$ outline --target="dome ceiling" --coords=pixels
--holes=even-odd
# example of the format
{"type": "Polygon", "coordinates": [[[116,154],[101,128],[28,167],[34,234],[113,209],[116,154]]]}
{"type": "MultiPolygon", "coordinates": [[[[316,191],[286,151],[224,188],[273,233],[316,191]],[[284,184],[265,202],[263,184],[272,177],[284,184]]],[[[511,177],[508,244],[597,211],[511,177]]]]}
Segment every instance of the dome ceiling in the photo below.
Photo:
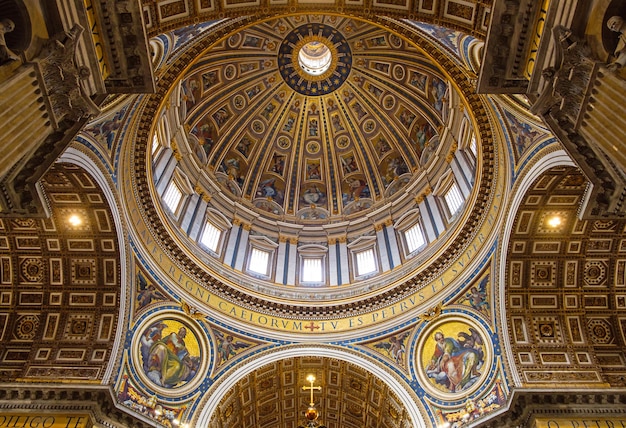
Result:
{"type": "MultiPolygon", "coordinates": [[[[169,70],[160,75],[158,96],[146,98],[130,155],[130,182],[137,178],[136,210],[131,210],[133,224],[142,224],[142,210],[150,220],[138,235],[155,261],[172,260],[162,273],[201,311],[206,304],[228,317],[235,316],[238,307],[278,329],[283,315],[287,324],[303,316],[340,318],[361,309],[368,313],[393,303],[402,309],[393,314],[402,317],[405,304],[398,299],[410,297],[411,306],[427,307],[458,275],[450,262],[471,244],[470,258],[482,244],[489,229],[477,233],[491,201],[493,178],[493,142],[488,115],[474,116],[474,111],[485,111],[456,62],[416,31],[394,23],[389,29],[348,16],[292,15],[235,28],[226,25],[218,38],[186,37],[179,44],[186,53],[168,58],[169,70]],[[461,204],[456,212],[448,212],[442,201],[445,190],[456,180],[464,187],[461,204]],[[424,242],[412,252],[404,248],[403,233],[424,219],[424,242]],[[476,154],[461,153],[460,128],[464,136],[475,135],[480,142],[476,154]],[[303,270],[307,260],[314,259],[323,278],[308,279],[303,270]],[[374,256],[375,269],[362,272],[357,253],[374,256]],[[213,248],[203,241],[208,225],[219,230],[213,248]],[[184,195],[177,205],[168,203],[168,190],[176,187],[184,195]],[[263,266],[252,268],[253,256],[264,252],[263,266]],[[462,221],[472,214],[478,221],[462,221]]],[[[350,328],[352,320],[344,320],[333,333],[350,328]]]]}
{"type": "Polygon", "coordinates": [[[222,191],[269,219],[284,219],[298,223],[343,220],[382,206],[396,198],[432,160],[439,141],[438,131],[444,122],[444,104],[449,98],[448,84],[436,66],[421,53],[398,36],[371,24],[336,16],[311,16],[299,15],[256,24],[228,37],[205,53],[189,70],[182,81],[184,126],[189,133],[189,155],[199,170],[203,170],[220,185],[222,191]]]}

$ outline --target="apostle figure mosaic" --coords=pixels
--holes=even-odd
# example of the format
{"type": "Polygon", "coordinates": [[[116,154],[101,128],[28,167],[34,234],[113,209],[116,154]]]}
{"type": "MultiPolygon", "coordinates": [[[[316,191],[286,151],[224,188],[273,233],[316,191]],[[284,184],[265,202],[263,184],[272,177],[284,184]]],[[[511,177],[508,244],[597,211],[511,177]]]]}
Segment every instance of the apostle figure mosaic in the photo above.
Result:
{"type": "Polygon", "coordinates": [[[475,326],[460,320],[452,320],[439,324],[427,332],[423,342],[421,362],[423,372],[428,383],[437,391],[447,393],[457,393],[469,390],[482,379],[486,371],[487,351],[485,335],[475,326]]]}
{"type": "Polygon", "coordinates": [[[174,388],[181,387],[194,378],[200,366],[201,358],[200,348],[197,337],[188,326],[177,320],[165,319],[151,323],[141,333],[140,342],[140,350],[143,372],[150,381],[158,386],[166,388],[174,388]]]}

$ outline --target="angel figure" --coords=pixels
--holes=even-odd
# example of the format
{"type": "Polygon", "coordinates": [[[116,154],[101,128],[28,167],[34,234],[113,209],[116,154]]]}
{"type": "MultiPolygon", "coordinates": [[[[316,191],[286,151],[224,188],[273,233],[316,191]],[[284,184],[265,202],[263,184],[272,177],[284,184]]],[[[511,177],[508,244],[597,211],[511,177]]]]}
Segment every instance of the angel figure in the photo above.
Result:
{"type": "Polygon", "coordinates": [[[141,308],[155,301],[161,300],[165,300],[166,298],[154,285],[148,282],[144,275],[140,271],[137,274],[138,285],[137,298],[138,307],[141,308]]]}
{"type": "Polygon", "coordinates": [[[237,350],[246,348],[252,345],[244,342],[236,342],[232,335],[225,335],[221,332],[215,329],[214,332],[217,337],[218,345],[217,344],[218,365],[228,360],[232,356],[237,355],[237,350]]]}
{"type": "Polygon", "coordinates": [[[404,365],[404,360],[403,358],[406,350],[404,342],[408,336],[410,332],[405,332],[398,335],[392,336],[388,339],[388,342],[383,342],[375,344],[374,346],[379,349],[385,349],[391,358],[393,358],[396,362],[398,364],[402,366],[404,365]]]}
{"type": "Polygon", "coordinates": [[[489,305],[487,299],[487,295],[486,288],[489,281],[489,274],[481,280],[479,284],[471,287],[469,291],[465,296],[465,298],[469,303],[472,308],[479,311],[489,313],[489,305]]]}

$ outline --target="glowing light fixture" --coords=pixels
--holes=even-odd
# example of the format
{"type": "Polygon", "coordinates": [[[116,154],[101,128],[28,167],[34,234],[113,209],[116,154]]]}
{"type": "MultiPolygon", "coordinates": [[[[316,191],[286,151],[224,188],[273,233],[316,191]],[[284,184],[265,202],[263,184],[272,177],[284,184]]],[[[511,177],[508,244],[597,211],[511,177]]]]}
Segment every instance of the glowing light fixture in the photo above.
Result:
{"type": "Polygon", "coordinates": [[[562,224],[562,219],[560,216],[556,215],[554,215],[547,220],[547,225],[552,228],[556,228],[562,224]]]}
{"type": "Polygon", "coordinates": [[[68,219],[69,224],[73,227],[75,227],[79,226],[83,223],[83,219],[77,214],[72,214],[68,219]]]}

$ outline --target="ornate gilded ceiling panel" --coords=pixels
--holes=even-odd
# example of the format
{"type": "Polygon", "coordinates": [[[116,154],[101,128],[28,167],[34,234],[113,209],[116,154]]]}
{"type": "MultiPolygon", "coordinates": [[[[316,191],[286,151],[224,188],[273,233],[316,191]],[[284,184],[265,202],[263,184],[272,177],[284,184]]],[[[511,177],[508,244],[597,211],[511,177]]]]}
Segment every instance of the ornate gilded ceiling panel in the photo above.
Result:
{"type": "Polygon", "coordinates": [[[385,383],[362,368],[347,362],[326,358],[288,358],[263,367],[244,377],[225,394],[219,406],[214,413],[209,428],[216,428],[253,426],[270,428],[281,427],[294,427],[305,424],[304,413],[310,403],[310,391],[303,390],[302,386],[308,386],[307,376],[312,374],[316,377],[315,385],[321,386],[321,391],[314,391],[314,401],[318,409],[324,409],[318,421],[329,428],[352,428],[375,427],[394,428],[407,427],[410,422],[403,405],[385,383]]]}
{"type": "Polygon", "coordinates": [[[279,14],[308,13],[338,13],[370,19],[378,15],[393,16],[397,18],[407,18],[428,23],[433,23],[462,31],[478,38],[484,38],[488,29],[493,1],[456,0],[333,0],[324,2],[273,0],[254,0],[250,1],[230,0],[172,0],[168,1],[150,0],[143,0],[144,21],[150,37],[169,30],[205,21],[253,14],[256,18],[269,17],[279,14]]]}
{"type": "Polygon", "coordinates": [[[578,211],[587,186],[587,181],[575,167],[563,167],[550,169],[540,177],[528,191],[518,210],[510,239],[507,263],[506,288],[506,308],[513,355],[522,381],[526,386],[547,385],[560,385],[567,388],[572,386],[609,384],[623,387],[626,373],[626,361],[623,350],[626,345],[626,223],[622,220],[582,220],[578,218],[578,211]]]}
{"type": "MultiPolygon", "coordinates": [[[[122,182],[137,236],[155,260],[164,261],[164,276],[185,288],[195,304],[211,306],[224,316],[240,318],[240,306],[251,322],[282,331],[298,330],[298,334],[315,334],[315,330],[331,326],[327,319],[341,319],[332,324],[332,333],[351,329],[356,319],[345,318],[345,313],[364,313],[363,327],[379,322],[380,316],[369,312],[396,305],[400,316],[405,308],[424,306],[459,276],[453,260],[462,255],[475,259],[477,251],[464,252],[464,247],[480,248],[494,229],[483,219],[498,216],[505,183],[494,167],[501,154],[484,100],[474,94],[471,82],[459,66],[458,58],[438,49],[430,38],[422,38],[420,30],[400,22],[388,22],[389,29],[341,15],[289,15],[262,22],[247,20],[222,26],[175,56],[160,73],[158,93],[142,100],[120,156],[122,182]],[[427,197],[434,205],[438,196],[432,195],[434,183],[444,183],[457,150],[452,133],[465,116],[479,142],[479,176],[465,179],[476,184],[461,214],[444,220],[452,230],[441,235],[455,245],[439,240],[431,249],[428,267],[415,260],[416,274],[397,269],[385,271],[385,282],[349,284],[366,291],[367,297],[356,299],[360,292],[327,286],[320,292],[281,286],[249,275],[230,282],[240,271],[234,256],[237,229],[269,247],[298,243],[295,229],[308,225],[301,242],[323,248],[337,244],[346,246],[346,227],[357,224],[348,239],[371,238],[411,208],[415,209],[427,197]],[[351,72],[340,88],[323,95],[313,95],[313,89],[324,90],[327,69],[320,71],[321,81],[297,72],[293,78],[306,94],[294,90],[278,70],[278,53],[284,38],[293,31],[316,42],[310,29],[322,24],[341,30],[349,45],[332,69],[341,75],[341,67],[351,60],[351,72]],[[191,221],[201,221],[206,211],[222,220],[230,231],[228,247],[229,265],[203,250],[190,237],[191,221]],[[157,183],[159,174],[168,168],[193,201],[203,204],[175,219],[158,199],[168,184],[167,176],[157,183]],[[333,236],[326,236],[327,226],[339,228],[333,236]],[[310,321],[310,317],[324,318],[325,325],[310,321]],[[165,121],[170,125],[170,132],[163,131],[165,121]],[[287,299],[308,303],[292,305],[287,299]],[[432,183],[423,178],[432,172],[432,183]],[[472,217],[472,221],[454,221],[472,217]]],[[[314,57],[313,44],[304,48],[295,44],[286,63],[295,70],[296,47],[314,57]]]]}
{"type": "Polygon", "coordinates": [[[43,178],[42,185],[51,208],[51,217],[43,219],[5,219],[0,222],[0,343],[0,379],[7,381],[22,379],[45,381],[63,379],[70,381],[101,380],[110,358],[119,314],[120,290],[120,261],[117,236],[111,211],[102,190],[82,168],[65,164],[56,164],[43,178]]]}

